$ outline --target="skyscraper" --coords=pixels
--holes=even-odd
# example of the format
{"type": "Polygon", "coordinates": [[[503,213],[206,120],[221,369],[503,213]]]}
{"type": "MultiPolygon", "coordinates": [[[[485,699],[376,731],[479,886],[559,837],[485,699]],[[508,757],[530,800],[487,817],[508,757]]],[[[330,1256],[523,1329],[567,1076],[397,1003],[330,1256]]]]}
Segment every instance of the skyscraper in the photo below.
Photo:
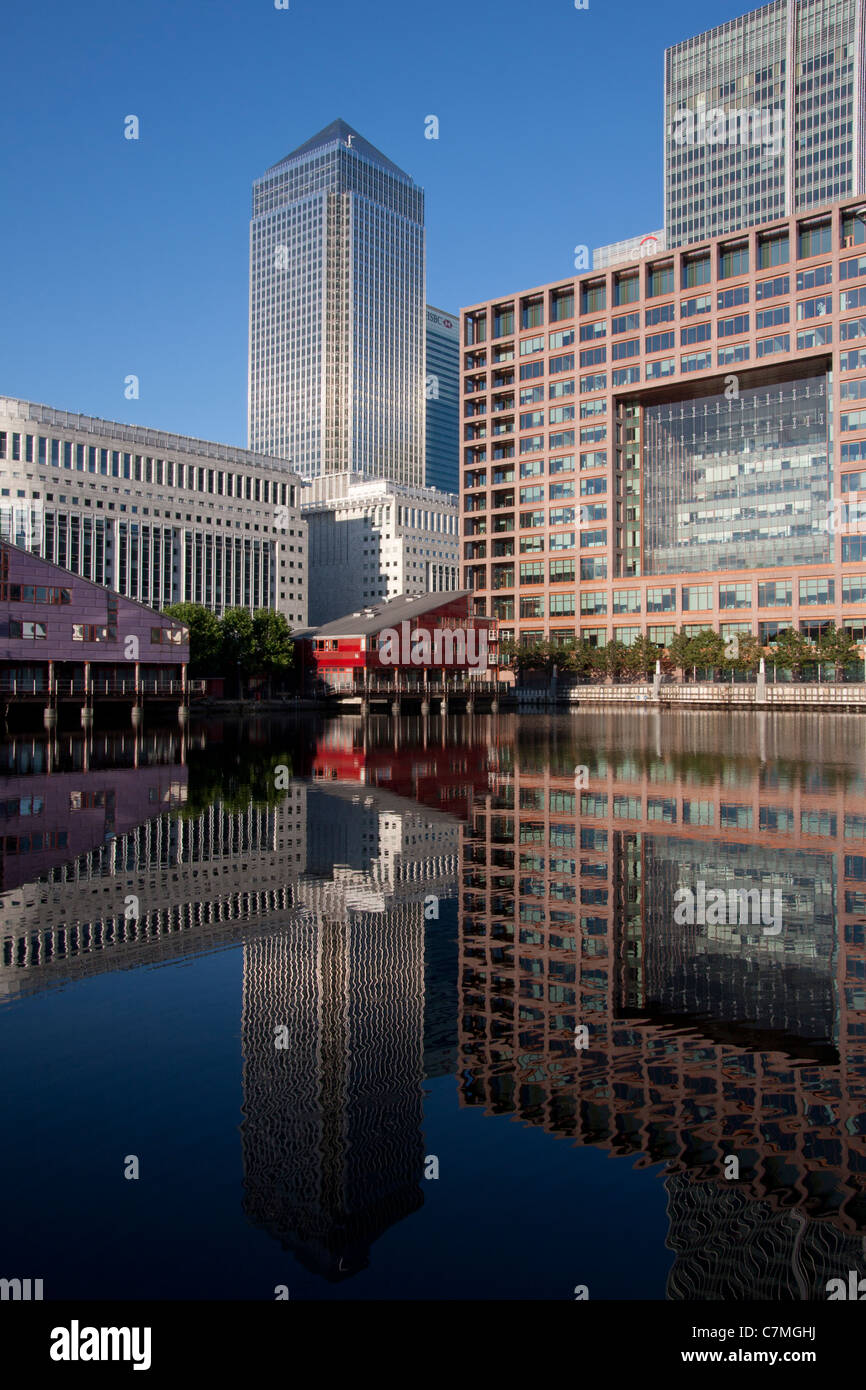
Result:
{"type": "Polygon", "coordinates": [[[254,183],[250,250],[249,447],[288,460],[300,475],[310,480],[325,473],[356,472],[418,486],[424,484],[425,273],[424,194],[412,179],[342,120],[337,120],[271,167],[254,183]]]}
{"type": "Polygon", "coordinates": [[[864,111],[863,70],[865,18],[860,0],[774,0],[769,4],[669,48],[665,55],[665,220],[668,247],[677,247],[823,205],[864,192],[864,111]]]}
{"type": "Polygon", "coordinates": [[[451,493],[458,493],[459,484],[459,316],[427,305],[426,316],[426,485],[451,493]]]}

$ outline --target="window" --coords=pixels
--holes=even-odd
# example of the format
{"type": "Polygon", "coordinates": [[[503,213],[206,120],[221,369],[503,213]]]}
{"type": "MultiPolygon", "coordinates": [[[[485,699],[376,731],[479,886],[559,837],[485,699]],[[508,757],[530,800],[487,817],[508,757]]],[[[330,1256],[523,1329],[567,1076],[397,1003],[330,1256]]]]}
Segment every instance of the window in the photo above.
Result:
{"type": "Polygon", "coordinates": [[[544,336],[538,336],[521,340],[519,350],[521,356],[529,355],[542,350],[544,346],[544,336]]]}
{"type": "MultiPolygon", "coordinates": [[[[855,278],[866,275],[866,256],[863,256],[839,262],[839,276],[840,280],[845,280],[855,278]]],[[[825,267],[829,271],[831,267],[825,267]]]]}
{"type": "Polygon", "coordinates": [[[680,368],[682,373],[705,370],[711,367],[712,363],[712,354],[709,350],[701,353],[693,354],[681,357],[680,362],[680,368]]]}
{"type": "Polygon", "coordinates": [[[768,338],[758,340],[756,346],[757,356],[760,358],[779,352],[784,352],[786,353],[790,351],[790,334],[783,334],[768,338]]]}
{"type": "Polygon", "coordinates": [[[866,604],[866,573],[857,575],[845,575],[842,580],[842,604],[866,604]]]}
{"type": "MultiPolygon", "coordinates": [[[[673,348],[675,344],[675,335],[674,331],[664,332],[647,336],[645,340],[645,349],[648,354],[653,354],[658,352],[667,351],[673,348]]],[[[699,326],[709,328],[709,324],[699,326]]]]}
{"type": "MultiPolygon", "coordinates": [[[[845,312],[863,306],[866,302],[866,286],[859,286],[853,289],[840,292],[840,311],[845,312]]],[[[830,299],[830,295],[825,298],[830,299]]]]}
{"type": "Polygon", "coordinates": [[[527,561],[525,562],[520,562],[520,584],[540,584],[544,583],[544,561],[527,561]]]}
{"type": "Polygon", "coordinates": [[[605,548],[607,544],[607,531],[603,528],[602,530],[582,531],[580,537],[580,549],[605,548]]]}
{"type": "Polygon", "coordinates": [[[549,347],[551,351],[572,345],[575,340],[575,330],[573,328],[565,330],[560,330],[550,333],[549,338],[549,347]]]}
{"type": "Polygon", "coordinates": [[[710,610],[714,607],[712,585],[700,585],[698,586],[683,586],[681,591],[683,612],[710,610]]]}
{"type": "Polygon", "coordinates": [[[835,583],[833,579],[824,577],[816,579],[800,579],[799,584],[799,600],[801,606],[823,606],[835,603],[835,583]]]}
{"type": "Polygon", "coordinates": [[[520,380],[524,380],[536,378],[543,376],[544,372],[544,361],[535,362],[524,364],[520,366],[520,380]]]}
{"type": "Polygon", "coordinates": [[[646,595],[646,612],[650,613],[676,611],[676,590],[672,587],[667,588],[648,588],[646,595]]]}
{"type": "Polygon", "coordinates": [[[581,593],[580,608],[581,616],[607,615],[607,596],[605,591],[584,591],[581,593]]]}
{"type": "Polygon", "coordinates": [[[682,283],[681,288],[686,289],[694,288],[710,282],[711,276],[711,266],[709,252],[703,252],[696,255],[684,256],[682,263],[682,283]]]}
{"type": "MultiPolygon", "coordinates": [[[[606,373],[600,373],[580,377],[579,388],[581,393],[591,392],[606,389],[607,381],[606,373]]],[[[550,386],[552,392],[555,383],[550,386]]]]}
{"type": "Polygon", "coordinates": [[[627,332],[632,332],[640,328],[640,312],[632,312],[628,314],[614,317],[611,322],[611,331],[612,335],[618,335],[627,332]]]}
{"type": "Polygon", "coordinates": [[[700,314],[711,312],[712,303],[710,294],[692,298],[681,302],[680,309],[680,314],[681,318],[691,317],[700,314]]]}
{"type": "Polygon", "coordinates": [[[630,384],[638,383],[640,380],[640,367],[637,365],[624,368],[618,368],[612,371],[612,383],[614,387],[618,387],[630,384]]]}
{"type": "Polygon", "coordinates": [[[744,285],[717,293],[717,309],[721,311],[730,309],[749,302],[749,287],[744,285]]]}
{"type": "Polygon", "coordinates": [[[758,583],[758,608],[783,607],[790,607],[792,602],[792,580],[777,580],[775,581],[766,581],[758,583]]]}
{"type": "Polygon", "coordinates": [[[493,338],[498,338],[513,334],[514,330],[514,309],[513,304],[494,306],[493,311],[493,338]]]}
{"type": "Polygon", "coordinates": [[[797,319],[801,320],[824,316],[832,313],[832,295],[825,295],[797,302],[797,319]]]}
{"type": "Polygon", "coordinates": [[[552,290],[550,298],[550,316],[551,322],[560,321],[574,317],[574,293],[573,288],[552,290]]]}
{"type": "Polygon", "coordinates": [[[802,350],[832,344],[833,338],[832,324],[820,324],[810,329],[797,331],[797,349],[802,350]]]}
{"type": "Polygon", "coordinates": [[[663,358],[647,364],[645,370],[645,376],[647,380],[655,379],[673,375],[676,369],[676,365],[675,358],[663,358]]]}
{"type": "Polygon", "coordinates": [[[581,313],[603,312],[606,308],[606,283],[604,279],[587,281],[581,283],[581,313]]]}
{"type": "Polygon", "coordinates": [[[672,293],[675,287],[674,280],[674,270],[673,261],[663,264],[650,266],[647,277],[647,292],[649,296],[657,296],[672,293]]]}
{"type": "Polygon", "coordinates": [[[831,242],[832,236],[830,217],[810,222],[799,223],[798,234],[798,258],[803,259],[830,252],[832,248],[831,242]]]}
{"type": "Polygon", "coordinates": [[[605,450],[580,453],[580,466],[581,470],[587,470],[606,466],[607,460],[607,455],[605,450]]]}
{"type": "Polygon", "coordinates": [[[719,609],[739,609],[751,607],[752,599],[752,588],[750,583],[743,583],[739,584],[719,584],[719,609]]]}
{"type": "Polygon", "coordinates": [[[840,428],[841,432],[859,431],[866,428],[866,410],[845,413],[840,416],[840,428]]]}
{"type": "Polygon", "coordinates": [[[755,296],[757,301],[763,301],[775,297],[790,294],[790,276],[786,275],[758,282],[755,296]]]}
{"type": "Polygon", "coordinates": [[[640,297],[640,281],[638,272],[620,272],[614,275],[614,306],[623,305],[637,301],[640,297]]]}
{"type": "Polygon", "coordinates": [[[8,632],[9,638],[32,640],[45,639],[47,635],[46,623],[40,621],[11,619],[8,625],[8,632]]]}
{"type": "Polygon", "coordinates": [[[726,345],[717,349],[717,365],[721,367],[748,361],[750,357],[750,348],[748,343],[726,345]]]}
{"type": "MultiPolygon", "coordinates": [[[[750,331],[750,317],[748,313],[724,319],[718,320],[717,331],[718,337],[733,336],[739,336],[750,331]]],[[[783,313],[788,314],[787,305],[783,313]]]]}
{"type": "Polygon", "coordinates": [[[549,474],[555,475],[574,471],[574,455],[571,455],[549,460],[549,474]]]}
{"type": "MultiPolygon", "coordinates": [[[[543,299],[539,296],[521,299],[521,328],[525,330],[542,326],[544,320],[543,315],[543,299]]],[[[540,343],[543,347],[543,338],[540,343]]]]}
{"type": "Polygon", "coordinates": [[[551,583],[575,582],[575,559],[555,559],[549,561],[549,578],[551,583]]]}
{"type": "Polygon", "coordinates": [[[718,268],[719,278],[728,278],[748,273],[749,269],[749,246],[747,241],[735,243],[724,243],[719,246],[719,257],[718,268]]]}
{"type": "Polygon", "coordinates": [[[627,358],[638,356],[640,352],[640,340],[635,338],[614,343],[611,352],[612,360],[620,360],[627,358]]]}
{"type": "Polygon", "coordinates": [[[782,264],[787,263],[789,259],[789,236],[787,230],[783,230],[776,232],[761,233],[758,237],[758,248],[757,265],[759,269],[763,269],[782,264]]]}
{"type": "Polygon", "coordinates": [[[673,303],[657,306],[645,310],[644,327],[652,327],[664,322],[674,322],[675,318],[675,307],[673,303]]]}
{"type": "MultiPolygon", "coordinates": [[[[790,306],[786,304],[756,312],[756,331],[762,331],[786,324],[790,321],[790,306]]],[[[722,330],[720,325],[720,336],[722,330]]]]}
{"type": "MultiPolygon", "coordinates": [[[[579,361],[581,368],[588,367],[605,363],[606,359],[606,348],[603,346],[595,348],[580,350],[579,361]]],[[[572,370],[574,365],[573,356],[569,367],[563,367],[558,370],[572,370]]]]}
{"type": "Polygon", "coordinates": [[[617,615],[624,614],[641,613],[641,591],[637,589],[628,589],[624,590],[613,590],[613,613],[617,615]]]}

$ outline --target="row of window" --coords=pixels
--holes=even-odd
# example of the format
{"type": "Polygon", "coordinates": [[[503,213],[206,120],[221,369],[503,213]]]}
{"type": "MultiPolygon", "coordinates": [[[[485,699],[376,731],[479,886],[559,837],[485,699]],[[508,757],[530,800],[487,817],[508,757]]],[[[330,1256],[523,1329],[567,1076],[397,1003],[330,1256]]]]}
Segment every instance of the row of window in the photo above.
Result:
{"type": "MultiPolygon", "coordinates": [[[[96,642],[117,642],[117,629],[115,624],[105,626],[90,624],[77,623],[72,624],[71,635],[73,641],[96,642]]],[[[39,640],[47,638],[47,623],[37,620],[23,620],[11,619],[8,623],[8,638],[39,640]]],[[[155,645],[181,645],[189,640],[188,628],[168,628],[152,627],[151,632],[151,643],[155,645]]]]}
{"type": "Polygon", "coordinates": [[[74,443],[70,441],[14,432],[0,431],[0,459],[50,465],[106,477],[120,478],[154,485],[271,504],[296,505],[296,489],[292,485],[269,478],[127,453],[102,447],[74,443]]]}

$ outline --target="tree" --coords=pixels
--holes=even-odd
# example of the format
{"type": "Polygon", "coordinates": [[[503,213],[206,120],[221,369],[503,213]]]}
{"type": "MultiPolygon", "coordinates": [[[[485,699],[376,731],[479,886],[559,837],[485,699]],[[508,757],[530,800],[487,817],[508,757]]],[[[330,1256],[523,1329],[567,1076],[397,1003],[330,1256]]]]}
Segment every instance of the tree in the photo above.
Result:
{"type": "Polygon", "coordinates": [[[832,664],[834,668],[834,677],[837,682],[841,679],[844,667],[860,659],[860,648],[846,628],[837,628],[832,621],[822,634],[817,645],[818,656],[821,663],[832,664]]]}
{"type": "Polygon", "coordinates": [[[600,651],[599,665],[615,684],[627,668],[628,662],[628,648],[621,642],[615,639],[606,644],[600,651]]]}
{"type": "Polygon", "coordinates": [[[686,672],[693,664],[691,660],[692,638],[686,634],[684,630],[680,629],[675,634],[668,646],[668,656],[674,667],[682,672],[684,676],[686,672]]]}
{"type": "Polygon", "coordinates": [[[255,667],[253,633],[253,618],[245,608],[232,608],[225,611],[221,624],[224,659],[226,666],[235,673],[237,686],[236,694],[241,697],[243,688],[242,677],[252,674],[255,667]]]}
{"type": "Polygon", "coordinates": [[[291,630],[283,614],[267,609],[257,609],[253,615],[252,626],[252,644],[251,663],[254,673],[266,675],[269,696],[272,692],[273,677],[284,676],[291,667],[294,659],[294,646],[290,637],[291,630]]]}
{"type": "Polygon", "coordinates": [[[779,633],[771,649],[772,658],[775,664],[791,671],[792,675],[795,679],[800,679],[803,666],[809,662],[815,660],[816,654],[814,646],[796,629],[788,628],[779,633]]]}
{"type": "Polygon", "coordinates": [[[178,603],[163,610],[164,614],[181,623],[189,629],[190,639],[190,652],[189,671],[192,676],[215,675],[223,670],[222,634],[219,620],[213,612],[201,605],[190,603],[178,603]]]}
{"type": "Polygon", "coordinates": [[[689,652],[690,664],[695,668],[709,668],[714,676],[717,669],[722,668],[725,663],[725,640],[711,628],[707,628],[696,634],[689,643],[689,652]]]}
{"type": "Polygon", "coordinates": [[[738,634],[736,656],[726,658],[726,664],[729,669],[741,672],[752,672],[757,671],[761,657],[765,655],[765,651],[754,634],[750,633],[738,634]]]}
{"type": "Polygon", "coordinates": [[[640,634],[633,644],[627,650],[626,669],[639,679],[651,679],[655,671],[656,662],[661,658],[662,648],[653,642],[644,634],[640,634]]]}

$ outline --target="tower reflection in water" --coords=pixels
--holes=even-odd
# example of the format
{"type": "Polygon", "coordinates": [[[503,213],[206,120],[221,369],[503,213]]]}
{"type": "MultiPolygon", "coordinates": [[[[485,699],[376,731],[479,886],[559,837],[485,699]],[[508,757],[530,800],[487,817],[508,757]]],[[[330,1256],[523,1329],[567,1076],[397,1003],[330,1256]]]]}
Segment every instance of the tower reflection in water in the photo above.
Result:
{"type": "Polygon", "coordinates": [[[244,1208],[248,1218],[326,1279],[341,1282],[366,1266],[382,1233],[423,1204],[423,1079],[455,1074],[462,1105],[508,1116],[645,1166],[661,1165],[668,1196],[671,1298],[822,1297],[826,1281],[851,1268],[866,1274],[866,793],[858,720],[783,716],[640,715],[344,722],[295,727],[280,755],[272,726],[252,727],[237,746],[216,727],[190,736],[191,776],[180,735],[115,752],[73,739],[47,757],[42,741],[5,746],[1,990],[38,990],[93,971],[155,963],[243,942],[242,1012],[244,1208]],[[675,893],[700,883],[781,893],[783,930],[675,923],[675,893]],[[273,766],[286,760],[294,771],[288,790],[274,792],[273,766]],[[132,922],[121,911],[128,894],[140,903],[132,922]],[[738,1180],[725,1179],[727,1156],[739,1159],[738,1180]],[[576,1030],[585,1024],[588,1044],[575,1048],[576,1030]]]}

